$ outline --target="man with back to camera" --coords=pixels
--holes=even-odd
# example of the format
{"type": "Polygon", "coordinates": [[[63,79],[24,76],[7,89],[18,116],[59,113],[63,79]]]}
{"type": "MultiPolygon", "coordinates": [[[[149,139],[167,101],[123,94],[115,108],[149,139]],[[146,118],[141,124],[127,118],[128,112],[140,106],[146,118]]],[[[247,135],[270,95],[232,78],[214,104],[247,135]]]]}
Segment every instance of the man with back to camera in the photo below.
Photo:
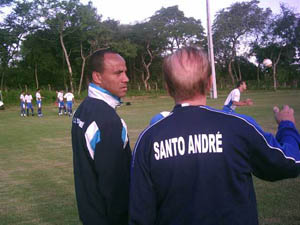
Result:
{"type": "Polygon", "coordinates": [[[175,102],[174,110],[166,117],[148,127],[140,134],[134,150],[132,163],[130,195],[130,225],[177,224],[189,225],[193,224],[210,225],[258,225],[258,220],[255,193],[252,178],[252,174],[264,180],[274,181],[286,178],[297,177],[300,171],[300,136],[295,126],[294,111],[286,105],[281,111],[274,106],[275,119],[279,125],[276,138],[271,134],[264,132],[256,122],[249,116],[228,113],[206,106],[206,94],[209,90],[212,82],[210,64],[204,51],[194,47],[184,47],[164,59],[163,68],[164,76],[168,92],[175,102]]]}
{"type": "Polygon", "coordinates": [[[228,112],[235,112],[236,107],[239,106],[249,106],[253,105],[253,101],[251,99],[247,99],[243,101],[240,101],[240,97],[241,93],[247,89],[247,86],[245,81],[242,80],[238,82],[237,87],[231,91],[224,102],[223,111],[228,112]]]}
{"type": "Polygon", "coordinates": [[[29,116],[29,108],[31,111],[31,115],[34,116],[34,110],[32,105],[32,101],[33,97],[32,96],[28,91],[25,96],[25,100],[27,112],[27,116],[29,116]]]}
{"type": "Polygon", "coordinates": [[[64,97],[66,100],[67,107],[67,111],[70,118],[73,114],[73,112],[72,108],[73,110],[74,97],[73,93],[70,91],[68,91],[64,96],[64,97]]]}
{"type": "Polygon", "coordinates": [[[73,158],[76,196],[80,220],[86,225],[123,225],[128,224],[128,213],[129,183],[131,152],[128,139],[126,123],[116,114],[116,107],[120,106],[121,102],[120,98],[125,96],[127,91],[127,84],[129,80],[126,74],[127,69],[124,59],[118,54],[109,50],[99,50],[92,55],[90,59],[90,70],[89,77],[90,83],[88,89],[88,95],[75,112],[73,118],[72,133],[73,158]]]}

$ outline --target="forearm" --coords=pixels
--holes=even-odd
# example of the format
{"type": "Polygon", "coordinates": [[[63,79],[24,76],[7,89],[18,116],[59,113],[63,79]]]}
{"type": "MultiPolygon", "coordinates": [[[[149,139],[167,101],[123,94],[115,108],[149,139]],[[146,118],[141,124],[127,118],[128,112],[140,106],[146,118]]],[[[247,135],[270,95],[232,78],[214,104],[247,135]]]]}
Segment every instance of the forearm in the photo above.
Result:
{"type": "Polygon", "coordinates": [[[233,101],[233,105],[238,106],[247,106],[252,105],[252,101],[249,99],[247,99],[242,101],[236,102],[238,101],[233,101]]]}
{"type": "MultiPolygon", "coordinates": [[[[282,121],[279,125],[277,134],[275,138],[272,134],[260,131],[266,144],[263,144],[259,139],[259,137],[251,141],[252,148],[256,150],[251,151],[251,160],[255,175],[262,179],[272,181],[288,178],[297,177],[300,171],[300,152],[299,148],[300,138],[299,134],[292,122],[286,121],[282,121]]],[[[253,137],[256,135],[252,135],[253,137]]]]}
{"type": "Polygon", "coordinates": [[[244,106],[248,104],[244,101],[240,101],[238,102],[233,102],[233,105],[238,106],[244,106]]]}

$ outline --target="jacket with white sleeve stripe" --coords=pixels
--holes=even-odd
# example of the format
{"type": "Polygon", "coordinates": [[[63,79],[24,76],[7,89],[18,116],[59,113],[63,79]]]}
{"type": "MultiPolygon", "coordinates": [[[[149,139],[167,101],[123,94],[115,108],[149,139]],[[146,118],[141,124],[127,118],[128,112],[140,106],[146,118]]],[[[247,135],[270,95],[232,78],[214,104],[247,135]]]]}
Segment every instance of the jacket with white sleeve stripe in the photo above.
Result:
{"type": "Polygon", "coordinates": [[[107,91],[93,84],[90,84],[87,98],[83,101],[76,111],[73,118],[72,129],[73,162],[74,168],[75,187],[79,216],[83,224],[120,225],[128,224],[128,211],[129,183],[131,152],[127,134],[127,128],[125,123],[117,114],[115,109],[120,103],[120,99],[112,95],[107,91]]]}
{"type": "Polygon", "coordinates": [[[272,181],[288,178],[297,177],[300,172],[300,136],[293,123],[289,121],[283,121],[279,124],[276,138],[271,134],[263,131],[253,119],[247,116],[233,113],[227,113],[204,106],[176,105],[171,113],[166,117],[145,129],[141,134],[135,146],[131,169],[130,206],[130,225],[226,225],[254,225],[258,224],[256,200],[252,178],[252,174],[262,179],[272,181]]]}

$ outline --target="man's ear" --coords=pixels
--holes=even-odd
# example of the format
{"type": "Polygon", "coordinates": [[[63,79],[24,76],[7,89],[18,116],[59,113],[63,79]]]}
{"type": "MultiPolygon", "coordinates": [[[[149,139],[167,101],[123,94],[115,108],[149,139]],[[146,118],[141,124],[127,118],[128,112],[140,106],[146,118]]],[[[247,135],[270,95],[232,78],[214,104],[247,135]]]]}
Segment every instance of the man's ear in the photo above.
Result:
{"type": "Polygon", "coordinates": [[[101,84],[102,80],[101,78],[101,74],[98,72],[94,71],[92,74],[92,78],[94,83],[97,84],[101,84]]]}

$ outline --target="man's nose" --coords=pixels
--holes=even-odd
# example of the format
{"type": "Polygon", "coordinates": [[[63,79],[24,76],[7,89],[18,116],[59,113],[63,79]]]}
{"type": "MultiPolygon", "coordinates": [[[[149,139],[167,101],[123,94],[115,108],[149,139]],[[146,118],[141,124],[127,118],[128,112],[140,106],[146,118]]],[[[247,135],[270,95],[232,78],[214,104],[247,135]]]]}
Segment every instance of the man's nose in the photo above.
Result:
{"type": "Polygon", "coordinates": [[[129,82],[129,79],[126,73],[124,71],[123,78],[123,82],[129,82]]]}

